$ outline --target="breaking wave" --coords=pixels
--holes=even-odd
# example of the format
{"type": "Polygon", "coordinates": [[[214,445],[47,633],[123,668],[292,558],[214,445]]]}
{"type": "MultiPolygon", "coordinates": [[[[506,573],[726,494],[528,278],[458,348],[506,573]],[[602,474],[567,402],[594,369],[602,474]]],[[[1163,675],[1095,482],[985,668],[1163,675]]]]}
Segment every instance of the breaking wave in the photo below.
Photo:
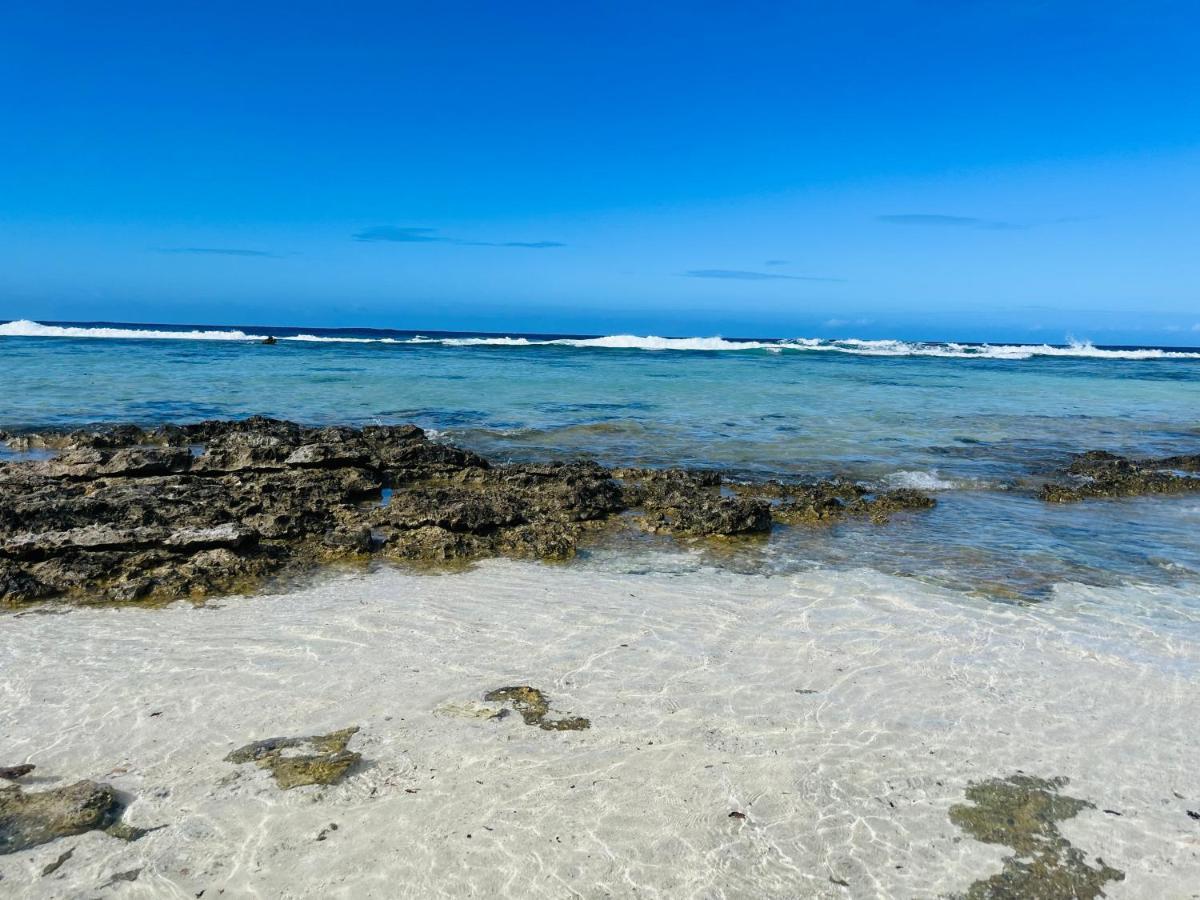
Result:
{"type": "MultiPolygon", "coordinates": [[[[425,344],[458,347],[524,347],[547,346],[592,349],[631,349],[651,351],[746,352],[816,352],[888,357],[917,356],[970,359],[1021,360],[1037,357],[1089,358],[1117,360],[1200,359],[1200,350],[1170,350],[1158,348],[1107,348],[1076,340],[1066,345],[982,344],[888,340],[801,338],[774,340],[740,340],[717,337],[670,338],[654,336],[618,335],[584,338],[554,338],[511,336],[450,337],[442,336],[365,337],[301,333],[274,335],[280,341],[310,343],[396,344],[401,345],[425,344]]],[[[165,340],[262,341],[269,335],[233,329],[170,330],[135,327],[49,325],[27,320],[18,320],[0,324],[0,337],[36,337],[165,340]]]]}
{"type": "Polygon", "coordinates": [[[237,330],[207,330],[173,331],[108,327],[46,325],[28,320],[15,320],[0,325],[0,337],[48,337],[71,338],[144,339],[228,340],[232,341],[261,340],[266,336],[253,335],[237,330]]]}
{"type": "Polygon", "coordinates": [[[918,470],[901,470],[885,476],[881,479],[882,486],[891,489],[911,489],[930,492],[952,490],[977,489],[989,486],[973,479],[951,479],[943,477],[935,470],[928,471],[918,470]]]}

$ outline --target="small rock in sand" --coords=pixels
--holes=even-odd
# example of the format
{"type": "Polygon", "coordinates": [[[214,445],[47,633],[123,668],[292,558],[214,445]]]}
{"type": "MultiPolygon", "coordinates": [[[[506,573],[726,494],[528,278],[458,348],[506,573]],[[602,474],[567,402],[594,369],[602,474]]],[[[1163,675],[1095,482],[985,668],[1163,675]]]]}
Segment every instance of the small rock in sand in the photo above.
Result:
{"type": "MultiPolygon", "coordinates": [[[[60,837],[79,834],[92,830],[106,830],[118,825],[123,808],[112,786],[84,780],[65,787],[30,793],[16,785],[0,788],[0,854],[12,853],[52,841],[60,837]]],[[[124,837],[124,832],[113,836],[124,837]]]]}
{"type": "Polygon", "coordinates": [[[352,765],[361,760],[361,754],[345,750],[351,738],[359,730],[357,725],[324,735],[271,738],[250,743],[228,754],[225,760],[238,764],[253,762],[271,771],[279,787],[284,790],[306,785],[331,785],[340,781],[352,765]]]}
{"type": "Polygon", "coordinates": [[[567,730],[584,730],[590,728],[590,721],[582,717],[571,717],[555,719],[546,718],[549,712],[549,701],[542,691],[527,685],[500,688],[484,694],[484,700],[491,702],[510,703],[515,711],[520,714],[526,724],[536,726],[544,730],[562,731],[567,730]]]}

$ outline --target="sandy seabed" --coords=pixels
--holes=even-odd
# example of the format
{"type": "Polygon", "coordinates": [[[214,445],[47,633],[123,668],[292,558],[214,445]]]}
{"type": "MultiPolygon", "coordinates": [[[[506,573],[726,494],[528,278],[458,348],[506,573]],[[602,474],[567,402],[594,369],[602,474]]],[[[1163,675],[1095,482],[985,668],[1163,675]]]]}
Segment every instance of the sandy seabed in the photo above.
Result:
{"type": "Polygon", "coordinates": [[[1109,898],[1200,897],[1200,823],[1186,814],[1200,808],[1200,629],[1168,589],[1063,587],[1047,604],[1015,607],[864,571],[769,577],[707,571],[651,574],[496,561],[453,575],[420,575],[391,570],[331,575],[295,592],[164,608],[48,608],[0,617],[0,765],[34,762],[27,791],[87,778],[110,783],[130,799],[124,820],[135,826],[167,826],[131,843],[94,831],[0,858],[0,895],[7,897],[650,898],[935,897],[959,892],[999,871],[1009,848],[977,841],[949,820],[971,782],[1023,773],[1070,779],[1063,792],[1096,804],[1060,824],[1061,834],[1083,853],[1126,873],[1104,887],[1109,898]],[[256,738],[328,732],[354,724],[361,728],[349,746],[364,758],[339,785],[279,790],[265,769],[225,762],[227,752],[256,738]],[[486,719],[485,691],[518,683],[546,691],[554,715],[586,716],[590,730],[554,732],[527,726],[518,715],[486,719]],[[57,871],[41,872],[69,848],[75,852],[57,871]],[[111,880],[137,869],[136,881],[111,880]]]}

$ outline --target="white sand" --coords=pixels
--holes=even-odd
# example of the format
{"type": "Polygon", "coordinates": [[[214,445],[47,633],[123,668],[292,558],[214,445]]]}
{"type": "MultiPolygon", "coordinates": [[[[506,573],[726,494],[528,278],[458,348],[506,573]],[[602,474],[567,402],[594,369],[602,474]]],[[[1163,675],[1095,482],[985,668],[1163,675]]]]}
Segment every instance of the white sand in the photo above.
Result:
{"type": "Polygon", "coordinates": [[[1072,779],[1066,793],[1097,804],[1061,827],[1090,860],[1100,856],[1127,875],[1107,888],[1109,897],[1200,897],[1200,826],[1185,810],[1200,809],[1199,632],[1180,595],[1072,588],[1039,609],[1008,607],[865,572],[776,578],[710,573],[639,575],[494,561],[462,575],[420,576],[391,571],[333,576],[299,593],[162,609],[83,609],[0,617],[0,764],[37,763],[33,788],[88,778],[107,781],[134,798],[125,819],[138,826],[168,825],[133,844],[93,832],[0,858],[0,896],[13,897],[221,897],[643,897],[647,898],[926,897],[960,889],[998,870],[1007,848],[979,843],[954,827],[946,814],[970,781],[1024,772],[1072,779]],[[319,733],[355,724],[365,763],[338,786],[280,792],[264,770],[222,761],[228,750],[260,737],[319,733]],[[491,688],[524,682],[548,691],[555,712],[590,717],[589,731],[553,733],[526,726],[516,715],[494,721],[465,715],[491,688]],[[1182,608],[1172,620],[1143,616],[1137,606],[1182,608]],[[49,878],[40,870],[70,847],[74,856],[49,878]],[[112,875],[138,868],[138,879],[100,888],[112,875]]]}

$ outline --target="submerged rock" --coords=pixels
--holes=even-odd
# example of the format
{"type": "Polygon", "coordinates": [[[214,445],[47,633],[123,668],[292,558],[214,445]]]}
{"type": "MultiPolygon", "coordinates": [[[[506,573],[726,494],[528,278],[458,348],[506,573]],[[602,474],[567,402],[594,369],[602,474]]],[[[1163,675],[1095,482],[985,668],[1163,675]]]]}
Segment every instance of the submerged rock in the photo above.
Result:
{"type": "Polygon", "coordinates": [[[542,691],[527,685],[500,688],[487,692],[483,699],[489,702],[508,703],[523,719],[525,724],[552,731],[575,731],[588,729],[591,723],[588,719],[581,717],[548,718],[549,710],[549,700],[542,691]]]}
{"type": "MultiPolygon", "coordinates": [[[[18,785],[0,786],[0,854],[13,853],[63,837],[95,830],[106,830],[118,826],[123,807],[112,786],[84,780],[65,787],[36,792],[26,792],[18,785]]],[[[122,831],[113,836],[126,836],[122,831]]]]}
{"type": "Polygon", "coordinates": [[[648,507],[640,523],[649,531],[684,536],[727,536],[769,532],[772,521],[770,507],[766,501],[733,497],[689,497],[673,499],[672,505],[648,507]]]}
{"type": "Polygon", "coordinates": [[[253,742],[229,753],[224,759],[235,764],[254,763],[270,771],[279,787],[284,790],[306,785],[331,785],[340,781],[352,765],[361,760],[361,754],[346,749],[351,738],[359,730],[356,725],[330,734],[301,737],[278,737],[253,742]]]}
{"type": "Polygon", "coordinates": [[[977,840],[1009,847],[1015,852],[1004,859],[1002,871],[987,879],[975,882],[960,896],[966,900],[1002,900],[1006,898],[1037,898],[1041,900],[1087,900],[1104,896],[1103,886],[1108,882],[1123,880],[1124,874],[1097,859],[1095,866],[1089,864],[1081,852],[1060,834],[1057,823],[1095,806],[1090,802],[1059,794],[1059,790],[1069,782],[1064,778],[1045,779],[1018,774],[1008,777],[973,783],[967,788],[966,796],[972,805],[962,804],[951,807],[949,814],[952,822],[977,840]]]}
{"type": "Polygon", "coordinates": [[[880,525],[888,522],[892,514],[901,511],[933,508],[937,504],[933,498],[911,489],[899,489],[884,491],[872,491],[863,485],[839,479],[805,483],[787,484],[775,481],[758,484],[737,485],[736,489],[741,496],[765,496],[780,501],[769,509],[773,520],[788,525],[814,525],[837,520],[849,516],[866,516],[880,525]]]}
{"type": "Polygon", "coordinates": [[[936,506],[936,500],[913,489],[903,488],[876,493],[866,498],[860,498],[858,503],[875,523],[886,523],[894,512],[911,510],[930,509],[936,506]]]}
{"type": "Polygon", "coordinates": [[[1110,498],[1154,494],[1172,494],[1200,491],[1200,477],[1192,473],[1200,473],[1200,455],[1175,456],[1156,459],[1136,460],[1103,451],[1094,450],[1075,456],[1064,471],[1065,481],[1045,483],[1040,492],[1041,499],[1050,502],[1064,503],[1093,498],[1110,498]]]}
{"type": "Polygon", "coordinates": [[[623,469],[616,472],[623,480],[623,488],[626,501],[630,506],[641,506],[645,511],[638,523],[647,531],[682,536],[727,536],[768,532],[772,526],[769,504],[764,500],[720,495],[721,475],[715,472],[679,469],[652,470],[638,469],[623,469]]]}

